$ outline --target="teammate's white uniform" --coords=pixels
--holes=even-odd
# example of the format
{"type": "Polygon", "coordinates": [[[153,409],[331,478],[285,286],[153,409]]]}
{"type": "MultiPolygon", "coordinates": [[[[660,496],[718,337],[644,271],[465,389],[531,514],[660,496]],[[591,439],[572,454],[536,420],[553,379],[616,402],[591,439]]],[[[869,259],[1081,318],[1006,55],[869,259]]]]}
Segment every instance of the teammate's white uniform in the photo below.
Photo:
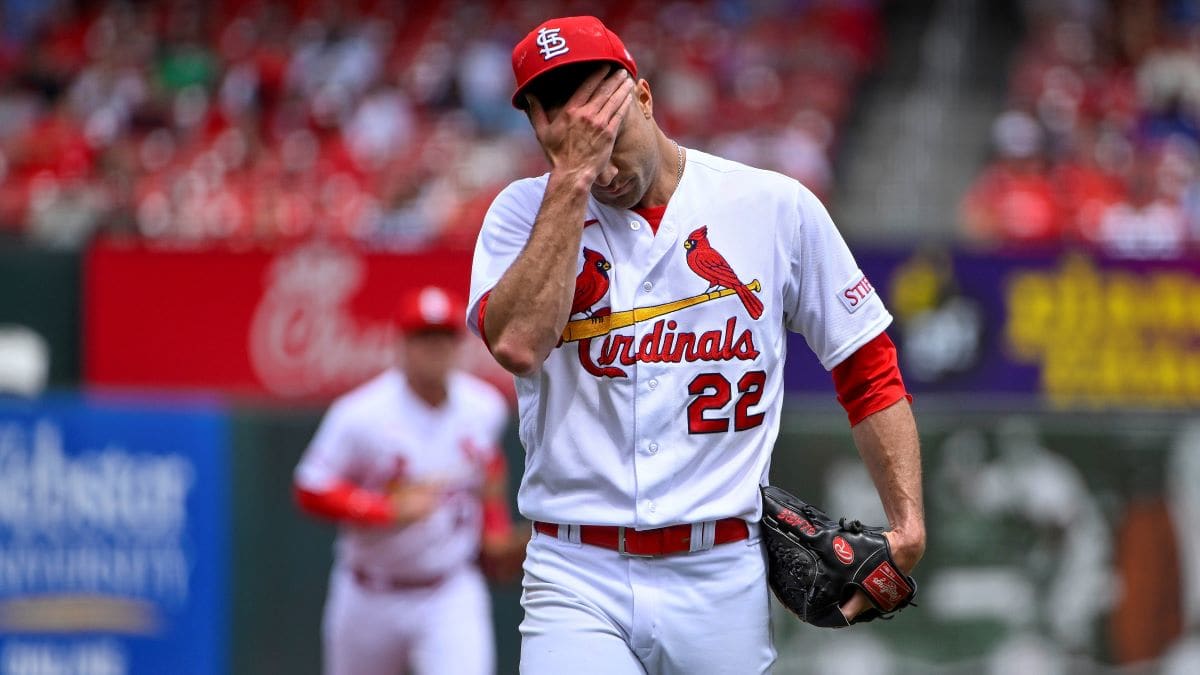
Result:
{"type": "Polygon", "coordinates": [[[404,672],[406,662],[418,673],[489,674],[494,672],[493,632],[486,584],[475,563],[479,553],[482,513],[480,490],[507,420],[507,404],[491,386],[461,372],[450,375],[446,403],[434,409],[413,394],[399,370],[389,370],[335,401],[294,473],[298,487],[319,491],[338,481],[348,481],[368,490],[385,493],[402,481],[444,481],[448,489],[444,501],[428,518],[404,528],[343,526],[338,537],[323,626],[327,675],[362,675],[404,672]]]}
{"type": "MultiPolygon", "coordinates": [[[[638,214],[588,200],[580,261],[582,271],[600,255],[610,264],[607,293],[590,311],[611,307],[612,319],[639,307],[637,322],[584,340],[565,339],[532,376],[516,378],[520,412],[520,436],[528,456],[517,503],[528,519],[568,525],[599,524],[644,529],[738,517],[751,522],[751,539],[696,552],[658,558],[629,558],[608,549],[578,544],[578,528],[560,527],[558,538],[535,534],[526,560],[522,661],[524,673],[588,672],[623,673],[630,646],[642,664],[628,663],[628,672],[749,673],[768,669],[775,655],[769,639],[767,589],[756,524],[780,417],[787,329],[801,332],[826,369],[831,369],[886,328],[892,318],[862,274],[823,206],[808,190],[790,178],[689,149],[686,168],[655,234],[638,214]],[[741,294],[716,295],[725,285],[712,283],[715,252],[763,304],[757,319],[741,294]],[[694,304],[676,302],[714,291],[694,304]]],[[[514,182],[497,197],[486,217],[475,252],[468,322],[476,334],[479,303],[521,252],[541,204],[548,178],[544,176],[514,182]]],[[[604,324],[582,313],[573,316],[567,332],[604,324]]],[[[692,531],[711,540],[701,526],[692,531]]]]}

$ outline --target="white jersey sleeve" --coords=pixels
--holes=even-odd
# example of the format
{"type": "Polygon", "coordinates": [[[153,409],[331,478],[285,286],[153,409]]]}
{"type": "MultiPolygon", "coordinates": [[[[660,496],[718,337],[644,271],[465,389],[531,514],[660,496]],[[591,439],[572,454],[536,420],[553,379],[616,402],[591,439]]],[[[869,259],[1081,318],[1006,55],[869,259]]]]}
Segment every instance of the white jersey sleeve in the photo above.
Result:
{"type": "Polygon", "coordinates": [[[892,321],[892,317],[860,268],[824,206],[806,187],[798,186],[797,204],[799,215],[792,248],[790,282],[784,287],[785,321],[788,329],[802,334],[824,368],[831,370],[863,345],[883,332],[892,321]]]}
{"type": "Polygon", "coordinates": [[[479,304],[483,298],[496,284],[522,251],[529,237],[545,191],[547,178],[543,177],[515,181],[503,190],[492,203],[485,217],[473,256],[470,293],[466,320],[469,328],[477,335],[482,335],[482,327],[478,325],[479,304]]]}
{"type": "Polygon", "coordinates": [[[470,379],[460,376],[471,384],[473,417],[476,423],[473,428],[474,440],[481,450],[486,451],[488,461],[496,454],[503,454],[502,446],[509,418],[509,406],[504,397],[491,385],[479,380],[470,379]]]}
{"type": "Polygon", "coordinates": [[[509,419],[509,409],[508,404],[500,393],[491,388],[490,404],[491,410],[485,424],[486,433],[496,451],[501,452],[505,433],[509,419]]]}
{"type": "Polygon", "coordinates": [[[317,431],[296,468],[294,474],[295,483],[302,488],[317,491],[327,489],[338,481],[353,480],[358,471],[355,450],[354,427],[350,422],[350,411],[344,403],[333,404],[322,420],[317,431]]]}

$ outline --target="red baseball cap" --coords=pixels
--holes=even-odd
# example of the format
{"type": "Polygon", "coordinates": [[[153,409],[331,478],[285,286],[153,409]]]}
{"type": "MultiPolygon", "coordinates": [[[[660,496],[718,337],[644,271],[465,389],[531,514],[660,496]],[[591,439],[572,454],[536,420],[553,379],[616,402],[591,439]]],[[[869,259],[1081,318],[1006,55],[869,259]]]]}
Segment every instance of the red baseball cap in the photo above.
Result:
{"type": "Polygon", "coordinates": [[[570,64],[588,62],[610,62],[625,68],[635,79],[637,75],[637,66],[623,42],[597,18],[592,16],[575,16],[552,19],[542,23],[516,45],[512,53],[512,66],[516,81],[516,89],[512,99],[513,106],[519,109],[525,109],[520,103],[523,91],[534,79],[552,70],[570,64]]]}
{"type": "Polygon", "coordinates": [[[465,306],[453,295],[441,288],[434,286],[428,286],[409,290],[402,295],[394,318],[394,323],[399,331],[405,334],[427,330],[443,330],[457,333],[463,331],[465,318],[465,306]]]}

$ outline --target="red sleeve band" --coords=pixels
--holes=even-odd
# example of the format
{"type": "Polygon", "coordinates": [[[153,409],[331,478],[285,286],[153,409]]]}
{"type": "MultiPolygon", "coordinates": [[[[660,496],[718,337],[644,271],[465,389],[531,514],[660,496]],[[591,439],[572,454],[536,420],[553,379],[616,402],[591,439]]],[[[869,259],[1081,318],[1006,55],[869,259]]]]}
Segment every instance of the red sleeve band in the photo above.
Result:
{"type": "Polygon", "coordinates": [[[313,515],[341,522],[369,525],[391,525],[395,518],[391,500],[385,495],[362,489],[348,482],[340,481],[327,490],[315,491],[294,485],[294,498],[301,509],[313,515]]]}
{"type": "Polygon", "coordinates": [[[481,297],[477,314],[477,324],[479,328],[479,334],[486,348],[491,352],[490,345],[487,338],[484,321],[487,304],[490,296],[490,289],[481,297]]]}
{"type": "Polygon", "coordinates": [[[911,402],[913,398],[907,392],[899,370],[897,352],[894,344],[885,332],[865,344],[831,371],[839,402],[847,412],[851,427],[856,425],[868,416],[890,406],[903,398],[911,402]]]}

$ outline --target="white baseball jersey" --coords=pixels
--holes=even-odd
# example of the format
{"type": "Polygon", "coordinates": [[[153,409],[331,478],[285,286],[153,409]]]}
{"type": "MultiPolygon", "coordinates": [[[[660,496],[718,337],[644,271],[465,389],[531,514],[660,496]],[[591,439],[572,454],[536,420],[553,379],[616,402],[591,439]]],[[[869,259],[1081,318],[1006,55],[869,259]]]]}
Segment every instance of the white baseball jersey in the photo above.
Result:
{"type": "Polygon", "coordinates": [[[455,373],[449,379],[447,401],[434,409],[411,392],[401,371],[390,369],[334,401],[295,472],[296,485],[316,492],[341,479],[376,492],[386,492],[405,481],[444,481],[447,491],[443,502],[427,519],[403,528],[344,526],[337,539],[338,564],[391,578],[425,580],[444,576],[477,559],[482,525],[481,491],[488,463],[493,459],[507,420],[507,407],[501,395],[491,386],[467,374],[455,373]]]}
{"type": "MultiPolygon", "coordinates": [[[[528,455],[517,502],[524,517],[548,522],[631,526],[641,529],[735,517],[757,520],[760,515],[759,485],[765,483],[780,418],[787,329],[800,332],[827,370],[885,330],[892,318],[858,266],[820,201],[795,180],[689,149],[685,171],[656,232],[634,212],[606,206],[588,197],[575,304],[585,304],[601,289],[605,295],[572,316],[563,341],[533,375],[516,378],[520,415],[520,436],[528,455]]],[[[513,182],[494,201],[484,221],[474,256],[468,324],[478,334],[478,305],[523,249],[542,201],[549,175],[513,182]]]]}

